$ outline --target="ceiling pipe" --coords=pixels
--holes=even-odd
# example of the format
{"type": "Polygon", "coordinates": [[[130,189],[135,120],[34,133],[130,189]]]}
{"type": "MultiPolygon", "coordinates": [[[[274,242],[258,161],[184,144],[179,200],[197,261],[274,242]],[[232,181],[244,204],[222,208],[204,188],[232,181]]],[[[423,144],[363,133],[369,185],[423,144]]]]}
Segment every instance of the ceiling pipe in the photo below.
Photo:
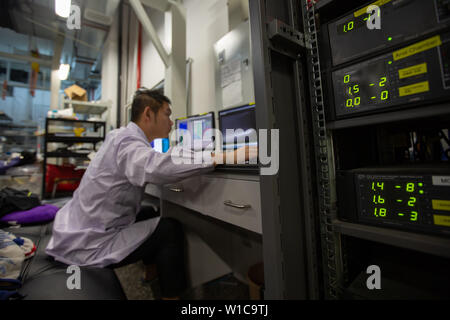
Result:
{"type": "Polygon", "coordinates": [[[101,47],[97,47],[93,46],[88,43],[71,36],[54,28],[48,26],[44,24],[38,22],[25,16],[23,16],[23,18],[31,23],[46,29],[55,33],[59,35],[61,35],[70,39],[81,44],[97,51],[101,51],[101,47]]]}
{"type": "Polygon", "coordinates": [[[6,53],[4,52],[0,52],[0,57],[7,58],[7,59],[25,61],[30,63],[34,62],[46,67],[51,67],[52,65],[52,61],[50,60],[46,60],[38,58],[31,56],[22,55],[6,53]]]}
{"type": "Polygon", "coordinates": [[[132,7],[135,13],[143,27],[148,34],[155,47],[163,62],[167,69],[170,65],[170,59],[169,55],[162,44],[160,39],[156,32],[154,27],[147,15],[145,10],[140,1],[141,0],[129,0],[132,7]]]}

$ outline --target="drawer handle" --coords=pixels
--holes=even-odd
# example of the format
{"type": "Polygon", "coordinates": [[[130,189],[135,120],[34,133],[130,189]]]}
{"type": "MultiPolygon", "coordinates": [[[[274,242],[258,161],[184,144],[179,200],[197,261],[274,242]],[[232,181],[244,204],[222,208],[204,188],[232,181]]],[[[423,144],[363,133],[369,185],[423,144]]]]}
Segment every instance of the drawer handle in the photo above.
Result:
{"type": "Polygon", "coordinates": [[[182,192],[184,191],[183,188],[179,187],[170,187],[169,190],[173,192],[182,192]]]}
{"type": "Polygon", "coordinates": [[[246,209],[251,208],[251,205],[245,204],[246,205],[236,204],[229,200],[225,200],[227,201],[224,201],[224,204],[231,207],[242,209],[246,209]]]}

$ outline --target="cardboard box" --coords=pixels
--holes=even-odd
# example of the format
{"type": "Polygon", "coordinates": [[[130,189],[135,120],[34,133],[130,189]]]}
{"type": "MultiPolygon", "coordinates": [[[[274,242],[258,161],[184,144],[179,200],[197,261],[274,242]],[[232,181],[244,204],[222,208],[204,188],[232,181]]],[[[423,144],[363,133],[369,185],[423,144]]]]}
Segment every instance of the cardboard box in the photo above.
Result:
{"type": "Polygon", "coordinates": [[[83,101],[88,101],[87,98],[87,91],[82,88],[76,85],[72,85],[64,90],[65,94],[72,100],[83,101]]]}

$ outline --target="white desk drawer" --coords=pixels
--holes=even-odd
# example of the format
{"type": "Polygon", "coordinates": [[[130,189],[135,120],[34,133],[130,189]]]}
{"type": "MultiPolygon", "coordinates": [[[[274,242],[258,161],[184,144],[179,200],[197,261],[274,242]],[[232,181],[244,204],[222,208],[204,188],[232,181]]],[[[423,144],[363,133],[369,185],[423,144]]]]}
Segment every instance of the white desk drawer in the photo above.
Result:
{"type": "Polygon", "coordinates": [[[180,205],[187,208],[197,211],[202,212],[203,210],[203,200],[202,202],[203,193],[205,193],[205,187],[202,183],[202,178],[203,177],[199,176],[186,179],[178,183],[169,185],[165,185],[163,188],[163,199],[180,205]]]}
{"type": "Polygon", "coordinates": [[[259,182],[242,180],[226,179],[204,176],[203,179],[203,184],[206,188],[204,194],[204,209],[207,214],[215,218],[252,231],[258,233],[262,233],[261,211],[260,204],[260,187],[259,182]]]}

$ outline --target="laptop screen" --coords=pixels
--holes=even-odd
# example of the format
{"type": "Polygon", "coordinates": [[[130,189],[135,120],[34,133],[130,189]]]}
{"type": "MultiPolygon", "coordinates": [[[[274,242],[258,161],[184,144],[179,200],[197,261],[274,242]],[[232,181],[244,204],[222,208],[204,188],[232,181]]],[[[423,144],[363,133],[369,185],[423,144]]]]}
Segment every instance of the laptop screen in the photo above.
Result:
{"type": "Polygon", "coordinates": [[[246,145],[253,146],[257,146],[256,118],[255,115],[255,105],[246,105],[238,107],[219,111],[219,127],[223,137],[223,149],[235,149],[246,145]]]}

